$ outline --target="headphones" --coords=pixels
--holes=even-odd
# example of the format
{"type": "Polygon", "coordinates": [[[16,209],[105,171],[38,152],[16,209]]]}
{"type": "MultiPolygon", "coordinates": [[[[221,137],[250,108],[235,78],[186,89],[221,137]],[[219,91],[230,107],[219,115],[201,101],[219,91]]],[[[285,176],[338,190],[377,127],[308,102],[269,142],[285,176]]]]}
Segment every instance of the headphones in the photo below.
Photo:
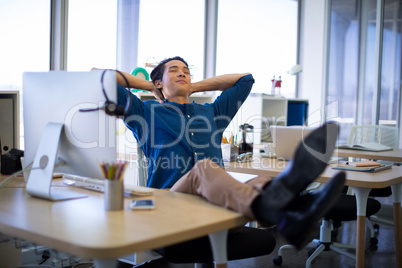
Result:
{"type": "MultiPolygon", "coordinates": [[[[108,97],[105,90],[104,85],[104,77],[105,73],[109,70],[104,70],[101,76],[101,79],[102,91],[104,95],[106,100],[103,106],[92,109],[79,109],[80,112],[89,112],[101,110],[105,110],[105,113],[112,116],[125,116],[128,112],[131,106],[131,98],[127,96],[126,104],[123,106],[118,106],[118,104],[111,101],[108,97]]],[[[116,70],[110,70],[111,71],[115,71],[121,75],[125,81],[126,84],[128,88],[128,84],[129,86],[127,79],[120,71],[116,70]]]]}

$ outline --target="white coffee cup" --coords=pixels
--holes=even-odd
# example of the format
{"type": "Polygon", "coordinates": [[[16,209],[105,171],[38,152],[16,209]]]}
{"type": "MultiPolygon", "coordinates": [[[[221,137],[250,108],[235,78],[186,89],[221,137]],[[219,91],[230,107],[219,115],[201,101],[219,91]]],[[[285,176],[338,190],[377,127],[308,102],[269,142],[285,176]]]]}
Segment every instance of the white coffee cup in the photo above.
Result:
{"type": "Polygon", "coordinates": [[[271,156],[275,156],[275,144],[273,143],[263,143],[264,151],[266,155],[271,156]]]}

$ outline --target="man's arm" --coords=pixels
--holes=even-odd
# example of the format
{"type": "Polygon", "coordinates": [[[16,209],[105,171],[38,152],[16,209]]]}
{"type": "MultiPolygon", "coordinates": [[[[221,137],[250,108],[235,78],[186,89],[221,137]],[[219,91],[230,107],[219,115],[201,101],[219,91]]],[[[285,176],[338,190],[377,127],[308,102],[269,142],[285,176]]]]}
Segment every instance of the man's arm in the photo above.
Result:
{"type": "Polygon", "coordinates": [[[220,91],[224,91],[229,88],[231,87],[242,77],[249,74],[250,73],[244,73],[242,74],[230,74],[222,75],[210,78],[194,83],[191,84],[190,95],[196,92],[211,91],[219,90],[220,91]]]}
{"type": "MultiPolygon", "coordinates": [[[[164,97],[160,90],[156,88],[152,81],[148,81],[146,80],[124,72],[120,71],[119,72],[115,71],[117,83],[123,86],[129,88],[133,88],[148,91],[152,93],[158,100],[163,101],[164,97]],[[122,76],[122,75],[127,79],[127,83],[126,81],[122,76]],[[128,86],[127,84],[128,81],[128,86]]],[[[91,69],[94,70],[98,70],[100,69],[94,68],[91,69]]]]}

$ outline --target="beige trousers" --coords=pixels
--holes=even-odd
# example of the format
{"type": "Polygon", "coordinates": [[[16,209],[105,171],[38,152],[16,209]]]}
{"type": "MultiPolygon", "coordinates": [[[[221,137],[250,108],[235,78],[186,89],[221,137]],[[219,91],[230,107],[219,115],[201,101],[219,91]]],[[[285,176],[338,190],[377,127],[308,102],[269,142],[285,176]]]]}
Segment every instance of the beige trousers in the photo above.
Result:
{"type": "Polygon", "coordinates": [[[212,203],[236,211],[253,220],[256,220],[251,208],[251,205],[255,199],[261,192],[263,188],[272,178],[262,176],[258,176],[244,183],[242,183],[236,180],[231,176],[219,165],[209,160],[202,160],[197,162],[193,168],[175,183],[170,190],[173,191],[198,195],[203,197],[212,203]]]}

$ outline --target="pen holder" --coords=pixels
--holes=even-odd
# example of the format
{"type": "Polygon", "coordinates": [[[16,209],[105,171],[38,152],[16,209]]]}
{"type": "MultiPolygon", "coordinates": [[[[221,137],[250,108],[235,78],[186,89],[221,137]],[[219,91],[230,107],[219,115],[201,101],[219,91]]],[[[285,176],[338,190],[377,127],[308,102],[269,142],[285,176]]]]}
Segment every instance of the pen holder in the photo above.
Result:
{"type": "Polygon", "coordinates": [[[104,195],[105,201],[105,210],[111,211],[116,210],[122,210],[124,206],[124,187],[123,180],[113,180],[105,179],[104,195]]]}
{"type": "Polygon", "coordinates": [[[221,146],[222,151],[222,155],[223,161],[227,162],[231,162],[236,161],[237,158],[239,154],[239,148],[232,144],[224,143],[222,143],[221,146]]]}

